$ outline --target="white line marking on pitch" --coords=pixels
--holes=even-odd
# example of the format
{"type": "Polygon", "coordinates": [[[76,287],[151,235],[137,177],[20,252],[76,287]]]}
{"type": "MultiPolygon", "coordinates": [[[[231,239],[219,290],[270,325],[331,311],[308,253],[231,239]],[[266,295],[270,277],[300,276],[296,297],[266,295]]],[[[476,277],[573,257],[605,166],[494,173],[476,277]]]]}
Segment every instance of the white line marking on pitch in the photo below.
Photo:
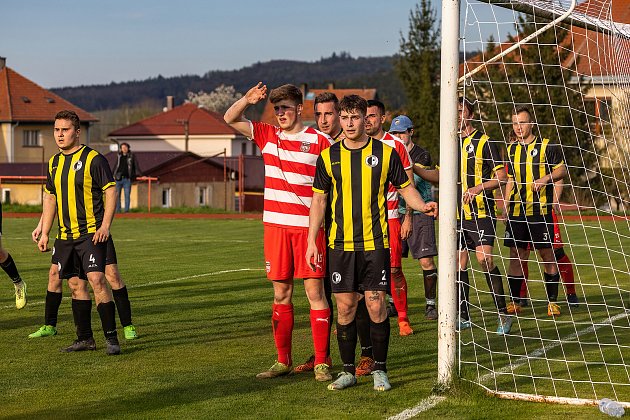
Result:
{"type": "Polygon", "coordinates": [[[427,411],[432,408],[446,399],[446,397],[442,396],[438,396],[432,395],[422,400],[415,406],[413,408],[407,409],[396,415],[388,418],[388,420],[406,420],[412,418],[421,413],[427,411]]]}
{"type": "MultiPolygon", "coordinates": [[[[250,271],[265,271],[262,268],[258,269],[248,268],[243,268],[239,269],[223,270],[220,271],[200,274],[182,277],[174,279],[145,283],[137,285],[127,285],[128,289],[144,287],[156,285],[172,283],[184,280],[193,279],[203,277],[232,273],[250,271]]],[[[28,301],[28,306],[32,306],[41,305],[45,303],[45,301],[40,301],[32,302],[28,301]]],[[[15,305],[7,305],[1,308],[4,309],[15,309],[15,305]]]]}

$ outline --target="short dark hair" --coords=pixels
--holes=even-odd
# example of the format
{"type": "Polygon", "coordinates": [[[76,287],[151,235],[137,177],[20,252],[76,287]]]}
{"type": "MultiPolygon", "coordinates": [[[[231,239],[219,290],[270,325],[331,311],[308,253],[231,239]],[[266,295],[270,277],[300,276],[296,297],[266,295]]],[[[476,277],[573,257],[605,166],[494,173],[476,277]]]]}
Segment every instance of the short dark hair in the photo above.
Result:
{"type": "Polygon", "coordinates": [[[55,120],[68,120],[72,122],[73,126],[76,130],[80,129],[80,119],[76,113],[76,112],[69,110],[63,110],[59,112],[55,115],[55,120]]]}
{"type": "Polygon", "coordinates": [[[459,97],[459,102],[461,106],[467,109],[468,113],[470,116],[474,115],[474,102],[464,96],[459,97]]]}
{"type": "Polygon", "coordinates": [[[314,109],[316,109],[317,104],[322,103],[334,102],[335,111],[339,112],[339,100],[335,93],[329,92],[324,92],[319,94],[315,97],[314,104],[314,109]]]}
{"type": "Polygon", "coordinates": [[[278,103],[283,100],[289,100],[293,101],[296,105],[303,104],[303,96],[302,92],[299,88],[294,85],[290,84],[285,84],[274,89],[270,92],[269,99],[272,104],[278,103]]]}
{"type": "Polygon", "coordinates": [[[348,112],[355,111],[360,111],[364,117],[367,113],[368,101],[358,95],[345,95],[339,104],[340,111],[344,111],[348,112]]]}
{"type": "Polygon", "coordinates": [[[385,115],[385,105],[380,101],[372,99],[367,101],[367,105],[368,107],[372,107],[376,106],[378,108],[382,115],[385,115]]]}
{"type": "Polygon", "coordinates": [[[130,147],[129,143],[125,142],[122,142],[120,145],[121,148],[123,145],[127,146],[128,149],[130,149],[130,147]]]}
{"type": "Polygon", "coordinates": [[[516,106],[513,112],[513,115],[517,115],[521,113],[527,113],[529,117],[529,121],[532,122],[533,122],[533,117],[529,107],[528,107],[524,105],[518,105],[520,106],[516,106]]]}

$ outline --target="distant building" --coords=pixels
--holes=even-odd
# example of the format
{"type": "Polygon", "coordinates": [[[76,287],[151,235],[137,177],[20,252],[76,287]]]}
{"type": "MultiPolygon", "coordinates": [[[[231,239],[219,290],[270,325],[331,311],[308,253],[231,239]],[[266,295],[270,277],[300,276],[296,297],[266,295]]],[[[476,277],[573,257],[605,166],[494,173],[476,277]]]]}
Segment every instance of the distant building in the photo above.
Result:
{"type": "MultiPolygon", "coordinates": [[[[33,82],[6,66],[6,61],[5,57],[0,57],[0,163],[22,163],[47,161],[49,157],[58,152],[53,135],[53,127],[55,114],[61,110],[73,110],[78,114],[82,122],[82,132],[81,139],[83,143],[90,144],[90,126],[99,120],[96,117],[33,82]]],[[[36,176],[41,172],[37,170],[36,176]]]]}

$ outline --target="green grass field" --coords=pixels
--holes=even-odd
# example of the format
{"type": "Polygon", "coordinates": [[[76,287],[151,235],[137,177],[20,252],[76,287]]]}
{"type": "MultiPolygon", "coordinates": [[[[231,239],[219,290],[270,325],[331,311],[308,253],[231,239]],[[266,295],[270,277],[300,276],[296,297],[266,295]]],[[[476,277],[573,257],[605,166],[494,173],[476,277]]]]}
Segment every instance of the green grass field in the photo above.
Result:
{"type": "MultiPolygon", "coordinates": [[[[55,337],[29,340],[27,336],[42,324],[50,254],[39,254],[29,237],[36,219],[4,219],[3,245],[10,250],[28,286],[29,305],[21,311],[15,310],[12,283],[3,273],[5,287],[0,288],[0,418],[322,418],[382,418],[395,415],[431,396],[436,380],[437,358],[437,323],[422,320],[424,306],[420,272],[411,259],[404,262],[409,284],[410,312],[415,335],[403,338],[392,334],[388,364],[393,391],[379,395],[372,390],[371,378],[361,380],[356,387],[335,394],[306,374],[264,381],[254,379],[255,374],[271,365],[275,357],[270,325],[271,287],[265,279],[262,251],[262,223],[258,220],[204,220],[116,219],[113,231],[121,273],[128,284],[134,318],[141,339],[133,342],[122,341],[122,356],[106,357],[99,319],[94,308],[93,323],[98,351],[64,355],[57,350],[75,339],[68,291],[60,309],[59,334],[55,337]]],[[[588,418],[599,415],[598,408],[559,406],[502,400],[487,396],[480,387],[458,380],[439,405],[420,414],[418,418],[505,418],[507,412],[517,417],[588,418]]],[[[298,286],[295,298],[296,316],[293,357],[298,364],[311,353],[311,343],[307,303],[302,288],[298,286]]],[[[476,349],[481,364],[493,363],[497,369],[508,364],[506,357],[495,357],[490,361],[476,349]]],[[[464,364],[463,376],[474,380],[476,369],[464,364]]],[[[487,339],[495,348],[505,347],[505,341],[492,336],[487,339]]],[[[524,320],[521,327],[534,335],[533,320],[524,320]]],[[[334,340],[333,357],[336,372],[340,362],[334,340]]],[[[463,336],[464,343],[481,330],[475,328],[463,336]]],[[[585,321],[586,311],[577,311],[575,317],[585,321]]],[[[468,347],[463,346],[463,357],[468,360],[468,347]]],[[[533,295],[541,291],[543,286],[534,286],[533,295]]],[[[480,292],[485,282],[478,277],[480,292]]],[[[495,327],[494,321],[488,317],[487,324],[495,327]]],[[[518,338],[507,339],[516,346],[518,338]]]]}

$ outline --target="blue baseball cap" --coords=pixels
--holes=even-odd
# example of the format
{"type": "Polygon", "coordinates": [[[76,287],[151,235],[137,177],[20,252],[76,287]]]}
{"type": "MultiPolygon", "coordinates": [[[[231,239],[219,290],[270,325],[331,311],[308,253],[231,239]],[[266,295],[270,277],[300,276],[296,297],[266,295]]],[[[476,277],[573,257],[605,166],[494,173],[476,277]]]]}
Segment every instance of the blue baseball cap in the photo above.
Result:
{"type": "Polygon", "coordinates": [[[390,127],[389,132],[404,132],[408,130],[413,128],[413,124],[410,118],[404,115],[400,115],[393,119],[390,127]]]}

